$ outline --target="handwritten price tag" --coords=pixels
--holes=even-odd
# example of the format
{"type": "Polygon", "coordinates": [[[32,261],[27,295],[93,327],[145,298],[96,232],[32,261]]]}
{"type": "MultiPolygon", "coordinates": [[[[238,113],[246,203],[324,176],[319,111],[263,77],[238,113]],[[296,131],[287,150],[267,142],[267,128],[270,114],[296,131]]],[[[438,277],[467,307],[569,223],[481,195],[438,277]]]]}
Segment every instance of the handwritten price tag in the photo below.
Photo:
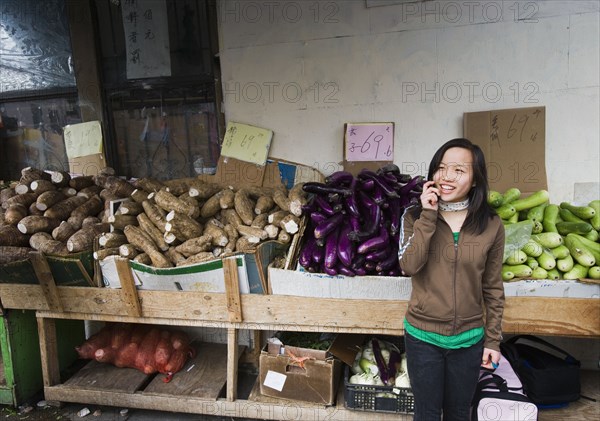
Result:
{"type": "Polygon", "coordinates": [[[75,124],[64,126],[64,139],[67,156],[70,158],[74,158],[82,156],[90,155],[102,152],[102,139],[103,141],[101,126],[99,120],[75,124]]]}
{"type": "Polygon", "coordinates": [[[345,157],[346,161],[393,161],[394,123],[389,122],[383,123],[347,123],[345,134],[345,157]]]}
{"type": "Polygon", "coordinates": [[[264,166],[266,162],[273,134],[274,133],[270,130],[234,122],[229,122],[227,127],[222,146],[221,153],[224,156],[234,158],[259,165],[264,166]]]}

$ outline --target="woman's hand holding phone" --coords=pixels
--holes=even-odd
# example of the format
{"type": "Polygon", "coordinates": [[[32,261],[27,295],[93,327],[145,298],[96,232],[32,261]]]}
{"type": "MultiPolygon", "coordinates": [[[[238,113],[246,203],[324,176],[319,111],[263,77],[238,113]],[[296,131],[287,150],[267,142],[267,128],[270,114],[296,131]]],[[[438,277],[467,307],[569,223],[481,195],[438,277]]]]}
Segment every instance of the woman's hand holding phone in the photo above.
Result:
{"type": "Polygon", "coordinates": [[[427,209],[436,210],[438,209],[438,202],[440,193],[439,189],[434,181],[427,181],[423,186],[423,191],[420,197],[421,202],[423,209],[427,209]]]}

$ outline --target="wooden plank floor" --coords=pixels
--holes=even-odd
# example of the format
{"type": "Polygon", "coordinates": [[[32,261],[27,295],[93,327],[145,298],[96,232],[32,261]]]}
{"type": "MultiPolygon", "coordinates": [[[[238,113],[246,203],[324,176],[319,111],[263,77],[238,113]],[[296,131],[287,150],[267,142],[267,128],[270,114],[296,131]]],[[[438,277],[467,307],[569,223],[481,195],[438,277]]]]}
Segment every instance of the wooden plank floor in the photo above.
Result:
{"type": "MultiPolygon", "coordinates": [[[[581,372],[581,391],[582,395],[597,400],[595,402],[588,399],[582,398],[575,402],[571,403],[566,407],[558,409],[548,409],[540,410],[538,414],[538,421],[573,421],[596,420],[600,420],[600,370],[585,370],[581,372]]],[[[350,410],[352,415],[355,413],[364,415],[364,419],[375,420],[394,419],[397,421],[409,421],[413,419],[412,414],[388,414],[364,411],[364,412],[354,411],[350,410]]],[[[280,399],[272,398],[260,395],[259,387],[257,382],[249,398],[250,401],[284,405],[292,401],[288,401],[280,399]]],[[[338,391],[338,405],[343,405],[343,390],[338,391]]],[[[342,382],[340,388],[344,387],[342,382]]],[[[312,405],[304,403],[307,406],[312,405]]]]}

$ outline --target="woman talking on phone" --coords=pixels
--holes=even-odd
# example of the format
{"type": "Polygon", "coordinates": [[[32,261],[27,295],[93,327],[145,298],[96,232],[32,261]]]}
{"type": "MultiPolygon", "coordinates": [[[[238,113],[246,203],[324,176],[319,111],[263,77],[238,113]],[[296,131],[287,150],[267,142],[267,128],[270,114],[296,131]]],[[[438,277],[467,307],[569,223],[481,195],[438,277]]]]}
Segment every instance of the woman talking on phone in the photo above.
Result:
{"type": "Polygon", "coordinates": [[[431,161],[427,181],[424,185],[419,204],[407,209],[402,217],[399,258],[403,273],[412,278],[412,292],[404,322],[408,370],[415,401],[414,421],[448,420],[463,421],[470,419],[470,406],[478,380],[480,367],[495,368],[500,358],[501,325],[504,305],[504,292],[501,274],[504,245],[504,228],[500,219],[487,203],[488,187],[485,159],[482,150],[465,138],[449,140],[437,150],[431,161]]]}

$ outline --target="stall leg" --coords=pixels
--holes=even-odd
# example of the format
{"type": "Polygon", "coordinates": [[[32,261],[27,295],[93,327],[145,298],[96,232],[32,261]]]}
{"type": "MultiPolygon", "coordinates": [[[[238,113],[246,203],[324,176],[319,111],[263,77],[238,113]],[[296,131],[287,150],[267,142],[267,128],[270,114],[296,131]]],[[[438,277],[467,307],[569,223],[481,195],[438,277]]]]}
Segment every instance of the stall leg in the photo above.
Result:
{"type": "Polygon", "coordinates": [[[227,375],[227,380],[226,395],[227,401],[235,401],[237,398],[237,388],[238,366],[238,356],[239,352],[238,341],[238,330],[235,328],[228,328],[228,337],[227,342],[228,346],[227,375]]]}
{"type": "Polygon", "coordinates": [[[37,320],[40,348],[42,371],[44,387],[52,386],[60,383],[60,372],[57,341],[56,328],[54,319],[42,318],[37,317],[37,320]]]}

